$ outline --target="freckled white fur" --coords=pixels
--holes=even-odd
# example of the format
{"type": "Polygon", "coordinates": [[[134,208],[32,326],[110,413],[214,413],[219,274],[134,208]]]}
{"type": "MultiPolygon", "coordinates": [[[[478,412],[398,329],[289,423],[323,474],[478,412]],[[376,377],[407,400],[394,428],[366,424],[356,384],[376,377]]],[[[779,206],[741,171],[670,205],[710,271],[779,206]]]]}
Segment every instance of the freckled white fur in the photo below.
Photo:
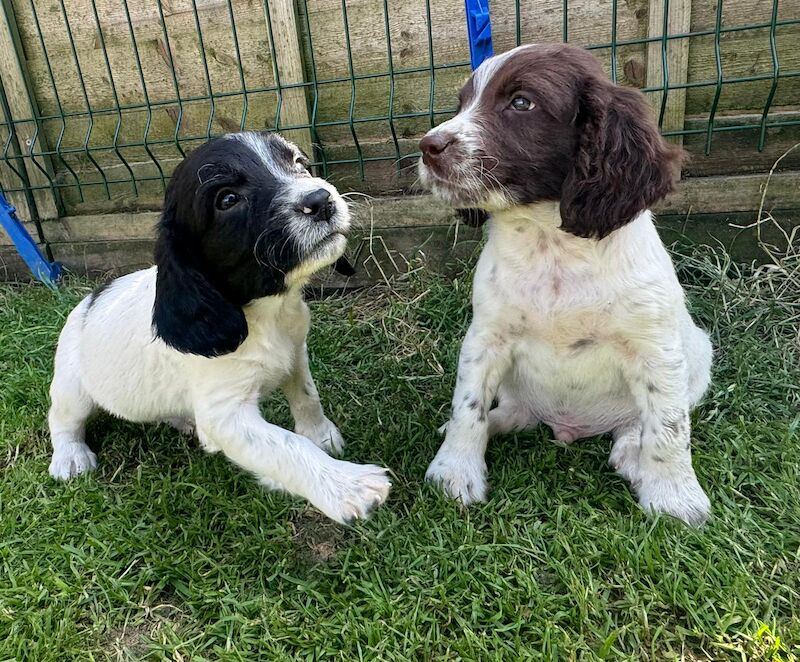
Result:
{"type": "MultiPolygon", "coordinates": [[[[53,450],[50,475],[65,480],[96,467],[96,456],[84,442],[85,421],[98,408],[134,422],[166,422],[184,432],[195,431],[202,447],[209,452],[221,451],[233,462],[254,474],[265,485],[304,497],[332,519],[342,522],[367,516],[371,509],[385,500],[391,485],[383,468],[336,460],[326,453],[342,451],[343,439],[337,428],[324,414],[308,363],[306,343],[310,317],[301,289],[313,272],[333,262],[344,250],[345,239],[340,235],[312,254],[286,277],[287,293],[261,298],[243,307],[249,331],[246,340],[232,353],[212,358],[180,353],[155,336],[152,322],[157,270],[156,266],[118,278],[93,300],[88,296],[71,312],[62,331],[56,353],[49,420],[53,450]],[[295,424],[294,433],[264,421],[258,401],[279,387],[284,390],[295,424]]],[[[307,177],[288,191],[300,199],[303,187],[312,190],[324,185],[335,193],[335,189],[320,180],[307,177]]],[[[269,169],[279,170],[261,141],[250,141],[269,169]]],[[[336,194],[338,227],[346,231],[349,222],[346,208],[336,194]]]]}
{"type": "Polygon", "coordinates": [[[494,214],[488,224],[488,239],[476,269],[473,298],[473,319],[461,350],[457,384],[444,442],[428,470],[427,477],[442,484],[446,491],[466,504],[486,499],[488,488],[484,455],[490,435],[532,427],[542,422],[551,427],[558,443],[569,443],[579,438],[611,432],[615,441],[609,462],[631,483],[643,508],[668,513],[691,523],[701,523],[709,515],[709,502],[697,480],[691,463],[689,413],[709,385],[712,350],[707,334],[693,324],[670,259],[647,211],[601,241],[579,238],[557,229],[561,222],[556,201],[511,208],[494,214]],[[500,406],[488,411],[494,397],[500,406]]]}

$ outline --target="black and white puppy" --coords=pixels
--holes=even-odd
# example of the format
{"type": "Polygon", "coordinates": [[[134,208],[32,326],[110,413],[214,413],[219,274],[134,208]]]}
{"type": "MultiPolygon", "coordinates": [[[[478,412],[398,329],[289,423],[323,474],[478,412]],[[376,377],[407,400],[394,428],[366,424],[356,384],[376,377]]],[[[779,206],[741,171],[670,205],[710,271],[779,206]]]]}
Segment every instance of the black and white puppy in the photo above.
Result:
{"type": "Polygon", "coordinates": [[[84,299],[69,315],[56,351],[49,420],[53,448],[50,475],[64,480],[96,467],[96,457],[84,441],[85,420],[98,408],[133,422],[167,422],[184,431],[194,430],[206,452],[222,451],[230,460],[253,473],[265,485],[304,497],[329,517],[340,522],[364,517],[387,497],[391,485],[383,468],[340,461],[327,455],[342,450],[343,440],[337,428],[324,414],[309,368],[306,346],[310,315],[301,290],[311,275],[342,257],[350,222],[348,208],[333,186],[309,174],[305,157],[296,146],[273,134],[237,133],[214,140],[193,151],[175,171],[167,188],[164,209],[157,229],[156,266],[120,277],[84,299]],[[280,386],[287,398],[296,425],[294,434],[264,420],[259,410],[259,399],[280,386]]]}
{"type": "Polygon", "coordinates": [[[445,439],[426,475],[466,504],[487,498],[485,452],[489,436],[546,423],[560,443],[610,432],[615,439],[609,463],[632,484],[644,509],[668,513],[690,523],[700,523],[709,516],[709,500],[697,480],[691,461],[689,413],[709,385],[712,351],[708,336],[693,323],[670,259],[656,231],[648,207],[671,191],[682,152],[662,139],[640,92],[613,85],[589,51],[562,45],[523,46],[484,62],[461,90],[458,115],[430,131],[421,142],[420,178],[438,195],[458,208],[475,208],[489,213],[488,236],[474,277],[473,318],[460,353],[457,383],[445,439]]]}

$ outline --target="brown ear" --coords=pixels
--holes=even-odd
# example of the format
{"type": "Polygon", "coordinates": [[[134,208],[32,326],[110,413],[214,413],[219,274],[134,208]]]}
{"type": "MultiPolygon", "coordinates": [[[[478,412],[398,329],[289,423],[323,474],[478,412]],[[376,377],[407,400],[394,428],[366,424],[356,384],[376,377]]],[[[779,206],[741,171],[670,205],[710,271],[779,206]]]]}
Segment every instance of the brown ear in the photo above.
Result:
{"type": "Polygon", "coordinates": [[[681,148],[666,142],[660,134],[645,98],[638,90],[616,86],[606,80],[591,81],[582,95],[576,121],[580,136],[574,167],[563,184],[561,203],[562,229],[577,236],[602,238],[634,219],[638,214],[671,192],[679,175],[679,166],[685,155],[681,148]]]}

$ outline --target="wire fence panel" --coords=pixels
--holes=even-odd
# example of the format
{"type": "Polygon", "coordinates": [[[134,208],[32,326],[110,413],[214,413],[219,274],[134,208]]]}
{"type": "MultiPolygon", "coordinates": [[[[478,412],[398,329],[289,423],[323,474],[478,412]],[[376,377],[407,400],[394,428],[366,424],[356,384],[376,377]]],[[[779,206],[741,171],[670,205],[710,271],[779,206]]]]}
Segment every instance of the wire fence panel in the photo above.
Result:
{"type": "MultiPolygon", "coordinates": [[[[0,133],[0,184],[10,199],[22,201],[36,217],[158,208],[171,171],[189,149],[217,134],[244,129],[280,130],[312,152],[320,173],[343,187],[384,194],[412,188],[418,139],[425,131],[453,113],[457,90],[470,73],[463,0],[2,0],[13,53],[1,54],[0,133]],[[6,99],[14,79],[30,96],[32,113],[22,113],[6,99]],[[8,65],[16,60],[24,80],[8,65]]],[[[490,0],[495,53],[529,42],[564,41],[592,48],[618,83],[642,88],[650,97],[664,134],[682,142],[693,155],[692,175],[758,170],[786,144],[800,139],[800,0],[718,0],[717,4],[686,0],[632,0],[599,4],[594,0],[490,0]]]]}

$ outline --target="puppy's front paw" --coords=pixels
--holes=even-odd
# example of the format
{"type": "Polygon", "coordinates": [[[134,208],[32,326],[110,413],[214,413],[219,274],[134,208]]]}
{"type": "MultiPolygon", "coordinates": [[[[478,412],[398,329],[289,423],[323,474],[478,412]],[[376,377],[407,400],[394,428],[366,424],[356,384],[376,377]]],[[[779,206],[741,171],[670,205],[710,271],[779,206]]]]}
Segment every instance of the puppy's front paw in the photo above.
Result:
{"type": "Polygon", "coordinates": [[[482,502],[487,500],[488,491],[487,470],[485,462],[482,457],[465,454],[456,454],[440,449],[426,472],[426,480],[438,484],[450,496],[458,500],[465,506],[478,502],[482,502]]]}
{"type": "Polygon", "coordinates": [[[315,425],[311,424],[298,423],[295,428],[295,432],[309,439],[317,446],[330,455],[338,456],[342,453],[344,446],[344,440],[336,425],[325,416],[323,422],[315,425]]]}
{"type": "Polygon", "coordinates": [[[357,519],[366,519],[372,511],[386,500],[392,485],[387,474],[387,469],[373,465],[361,465],[337,460],[335,469],[319,479],[323,481],[316,491],[316,497],[311,499],[312,503],[331,519],[341,523],[347,523],[357,519]]]}
{"type": "Polygon", "coordinates": [[[647,512],[658,512],[667,514],[677,518],[690,525],[697,526],[703,525],[710,515],[710,501],[694,475],[686,476],[643,476],[637,488],[640,506],[647,512]]]}
{"type": "Polygon", "coordinates": [[[59,480],[66,480],[77,476],[87,471],[95,469],[97,465],[96,455],[84,443],[68,443],[60,446],[54,450],[49,468],[49,472],[52,477],[59,480]]]}

